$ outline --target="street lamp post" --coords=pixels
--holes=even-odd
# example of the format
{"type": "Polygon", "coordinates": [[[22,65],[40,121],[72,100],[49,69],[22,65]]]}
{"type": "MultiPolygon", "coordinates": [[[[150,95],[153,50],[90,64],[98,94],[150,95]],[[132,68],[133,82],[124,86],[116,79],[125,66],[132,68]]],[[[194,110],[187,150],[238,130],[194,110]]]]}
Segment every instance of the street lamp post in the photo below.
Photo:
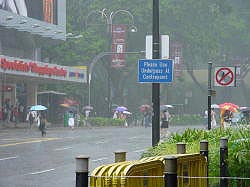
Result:
{"type": "MultiPolygon", "coordinates": [[[[110,41],[110,47],[112,43],[113,25],[113,20],[115,16],[119,14],[128,15],[130,19],[128,24],[131,32],[137,32],[137,29],[134,23],[134,18],[132,14],[132,13],[127,10],[120,9],[115,11],[113,11],[109,14],[107,13],[107,9],[105,8],[100,11],[91,11],[87,16],[85,23],[86,26],[88,26],[88,17],[89,17],[94,14],[101,14],[102,18],[104,18],[106,22],[107,27],[107,31],[109,35],[110,41]]],[[[111,65],[112,64],[108,65],[108,105],[108,112],[110,115],[111,111],[111,75],[110,77],[111,71],[111,65]]],[[[90,106],[90,89],[91,75],[93,67],[89,71],[88,82],[89,94],[88,103],[90,106]]],[[[112,53],[111,51],[111,54],[116,54],[116,53],[112,53]]],[[[119,53],[121,54],[121,52],[116,52],[119,53]]]]}
{"type": "MultiPolygon", "coordinates": [[[[88,105],[91,106],[91,84],[92,74],[94,66],[102,57],[114,54],[118,54],[114,52],[102,52],[100,53],[93,58],[88,69],[88,105]]],[[[124,54],[145,54],[145,51],[139,51],[137,52],[124,52],[124,54]]]]}

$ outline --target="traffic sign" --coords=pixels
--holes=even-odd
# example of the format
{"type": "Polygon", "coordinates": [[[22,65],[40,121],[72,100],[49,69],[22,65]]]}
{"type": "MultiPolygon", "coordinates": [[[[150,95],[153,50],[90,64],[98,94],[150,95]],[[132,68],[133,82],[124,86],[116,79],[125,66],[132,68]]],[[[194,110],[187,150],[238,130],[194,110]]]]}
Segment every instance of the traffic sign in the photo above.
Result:
{"type": "Polygon", "coordinates": [[[232,87],[236,86],[236,67],[215,67],[215,81],[214,86],[228,87],[232,87]]]}
{"type": "Polygon", "coordinates": [[[173,80],[173,60],[165,59],[140,59],[138,62],[138,82],[143,83],[171,83],[173,80]]]}

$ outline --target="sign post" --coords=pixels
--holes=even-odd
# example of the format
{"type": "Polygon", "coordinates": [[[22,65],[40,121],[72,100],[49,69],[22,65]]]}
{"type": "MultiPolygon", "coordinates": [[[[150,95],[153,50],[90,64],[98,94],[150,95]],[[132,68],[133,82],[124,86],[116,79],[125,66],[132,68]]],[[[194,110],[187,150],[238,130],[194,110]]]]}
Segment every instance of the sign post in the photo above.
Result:
{"type": "MultiPolygon", "coordinates": [[[[160,84],[158,83],[152,83],[152,100],[153,108],[152,127],[152,146],[156,146],[159,143],[160,139],[160,115],[159,117],[160,111],[160,99],[159,101],[160,93],[160,84]]],[[[152,37],[153,35],[152,44],[152,58],[155,59],[159,59],[160,57],[160,38],[159,19],[159,0],[155,0],[153,1],[153,5],[152,32],[152,37]]]]}
{"type": "Polygon", "coordinates": [[[236,85],[236,67],[215,67],[215,81],[214,79],[215,84],[214,84],[215,86],[228,87],[235,87],[236,85]]]}
{"type": "Polygon", "coordinates": [[[159,118],[160,114],[159,91],[159,87],[160,83],[169,83],[173,81],[173,60],[161,59],[143,59],[138,61],[138,82],[143,83],[153,83],[152,90],[153,111],[152,126],[152,146],[156,146],[159,142],[160,138],[160,125],[159,118]]]}
{"type": "Polygon", "coordinates": [[[208,130],[212,129],[211,128],[211,92],[212,88],[211,79],[212,66],[212,62],[208,62],[208,130]]]}

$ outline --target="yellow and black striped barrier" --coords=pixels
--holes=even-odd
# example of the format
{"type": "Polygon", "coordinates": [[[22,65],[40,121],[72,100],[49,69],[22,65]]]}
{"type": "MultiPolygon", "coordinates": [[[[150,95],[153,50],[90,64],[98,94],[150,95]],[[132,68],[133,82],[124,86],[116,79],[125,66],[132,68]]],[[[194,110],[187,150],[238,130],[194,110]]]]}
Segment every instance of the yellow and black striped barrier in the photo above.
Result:
{"type": "MultiPolygon", "coordinates": [[[[119,162],[117,163],[99,166],[92,173],[90,179],[90,187],[157,187],[164,187],[165,185],[164,177],[165,161],[165,156],[160,156],[156,157],[152,157],[144,158],[140,160],[119,162]]],[[[207,187],[207,182],[206,178],[207,174],[207,161],[205,157],[197,153],[198,154],[185,154],[167,155],[177,158],[177,169],[178,181],[178,187],[207,187]],[[192,178],[197,176],[200,178],[192,178]]]]}

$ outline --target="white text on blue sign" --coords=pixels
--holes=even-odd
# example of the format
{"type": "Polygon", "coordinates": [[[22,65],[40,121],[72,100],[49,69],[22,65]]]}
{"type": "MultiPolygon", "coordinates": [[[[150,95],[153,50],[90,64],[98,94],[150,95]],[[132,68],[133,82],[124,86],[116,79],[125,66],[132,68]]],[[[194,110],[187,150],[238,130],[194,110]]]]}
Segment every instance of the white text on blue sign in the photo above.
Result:
{"type": "Polygon", "coordinates": [[[172,60],[154,59],[148,59],[144,60],[139,60],[138,71],[138,81],[140,82],[159,83],[167,83],[172,82],[173,72],[173,62],[172,60]]]}

